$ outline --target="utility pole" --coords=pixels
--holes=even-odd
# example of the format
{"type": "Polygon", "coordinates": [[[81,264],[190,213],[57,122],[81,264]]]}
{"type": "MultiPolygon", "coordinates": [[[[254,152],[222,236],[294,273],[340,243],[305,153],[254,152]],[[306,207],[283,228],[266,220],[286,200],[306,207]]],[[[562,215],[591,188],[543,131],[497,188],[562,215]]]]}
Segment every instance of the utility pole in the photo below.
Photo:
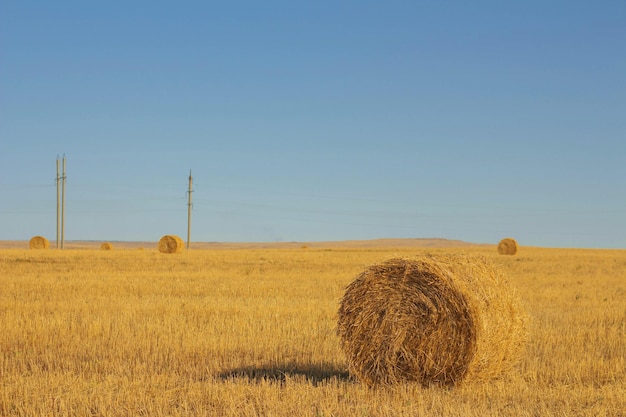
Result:
{"type": "Polygon", "coordinates": [[[189,174],[189,178],[188,199],[188,218],[187,239],[187,250],[189,250],[190,246],[191,221],[192,199],[192,179],[191,170],[190,170],[189,174]]]}
{"type": "Polygon", "coordinates": [[[64,153],[62,163],[62,178],[61,176],[62,183],[61,192],[62,196],[61,213],[61,249],[65,248],[64,247],[64,236],[65,204],[65,196],[66,174],[66,158],[64,153]]]}
{"type": "Polygon", "coordinates": [[[59,157],[57,154],[56,165],[56,187],[57,195],[56,204],[57,202],[56,209],[56,247],[58,250],[60,243],[60,184],[60,162],[59,157]]]}

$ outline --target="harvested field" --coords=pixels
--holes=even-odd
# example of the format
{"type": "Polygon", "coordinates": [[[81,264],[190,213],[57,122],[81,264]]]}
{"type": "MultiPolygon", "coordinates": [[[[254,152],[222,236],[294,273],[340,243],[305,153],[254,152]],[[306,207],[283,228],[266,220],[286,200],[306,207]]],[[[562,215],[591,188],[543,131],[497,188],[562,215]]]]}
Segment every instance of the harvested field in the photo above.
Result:
{"type": "Polygon", "coordinates": [[[527,248],[515,257],[499,256],[494,245],[439,248],[373,247],[362,248],[334,247],[191,250],[183,256],[163,256],[152,244],[141,251],[116,245],[115,254],[101,251],[95,243],[93,249],[31,251],[26,247],[0,250],[0,416],[66,415],[235,416],[418,416],[622,416],[626,382],[625,343],[626,251],[527,248]],[[337,311],[346,287],[367,267],[397,257],[418,257],[427,253],[437,255],[477,255],[487,259],[503,272],[530,316],[528,339],[521,360],[499,376],[482,380],[468,379],[459,385],[442,389],[411,382],[373,389],[351,377],[337,332],[337,311]]]}

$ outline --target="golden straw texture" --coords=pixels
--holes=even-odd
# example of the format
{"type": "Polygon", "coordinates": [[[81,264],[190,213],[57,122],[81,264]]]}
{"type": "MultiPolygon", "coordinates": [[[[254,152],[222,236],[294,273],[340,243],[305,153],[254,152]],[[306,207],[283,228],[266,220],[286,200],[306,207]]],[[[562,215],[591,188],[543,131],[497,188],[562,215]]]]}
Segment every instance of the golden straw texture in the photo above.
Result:
{"type": "Polygon", "coordinates": [[[109,242],[103,242],[100,247],[103,250],[111,250],[113,249],[113,245],[109,242]]]}
{"type": "Polygon", "coordinates": [[[504,238],[499,242],[498,247],[498,253],[502,255],[514,255],[517,253],[518,249],[518,244],[515,239],[511,238],[504,238]]]}
{"type": "Polygon", "coordinates": [[[526,317],[496,269],[482,258],[448,255],[425,255],[417,258],[405,259],[396,258],[370,267],[356,277],[346,290],[340,304],[337,331],[347,358],[350,373],[368,385],[392,385],[413,380],[423,385],[454,385],[465,379],[481,380],[497,376],[511,367],[520,356],[526,336],[526,317]]]}
{"type": "Polygon", "coordinates": [[[35,236],[30,239],[29,244],[29,248],[32,249],[48,249],[50,245],[49,241],[44,237],[40,236],[35,236]]]}
{"type": "Polygon", "coordinates": [[[165,235],[159,240],[158,245],[158,250],[163,253],[178,253],[183,251],[184,244],[183,240],[179,237],[175,235],[165,235]]]}

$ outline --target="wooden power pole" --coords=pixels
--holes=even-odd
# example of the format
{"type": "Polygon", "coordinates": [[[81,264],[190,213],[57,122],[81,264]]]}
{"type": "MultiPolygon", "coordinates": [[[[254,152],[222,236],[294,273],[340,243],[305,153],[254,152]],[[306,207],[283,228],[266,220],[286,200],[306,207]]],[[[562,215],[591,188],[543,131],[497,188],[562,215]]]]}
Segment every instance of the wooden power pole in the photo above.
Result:
{"type": "Polygon", "coordinates": [[[57,154],[56,165],[56,189],[57,193],[56,206],[56,248],[58,249],[60,245],[60,185],[61,187],[60,180],[60,160],[57,154]]]}
{"type": "Polygon", "coordinates": [[[62,197],[61,210],[61,249],[65,248],[64,247],[64,236],[65,204],[65,196],[66,174],[66,158],[63,154],[62,167],[62,175],[61,179],[62,183],[61,192],[62,197]]]}
{"type": "Polygon", "coordinates": [[[188,251],[190,247],[191,222],[192,200],[192,178],[191,171],[190,169],[189,178],[188,199],[188,218],[187,239],[187,243],[186,247],[188,251]]]}

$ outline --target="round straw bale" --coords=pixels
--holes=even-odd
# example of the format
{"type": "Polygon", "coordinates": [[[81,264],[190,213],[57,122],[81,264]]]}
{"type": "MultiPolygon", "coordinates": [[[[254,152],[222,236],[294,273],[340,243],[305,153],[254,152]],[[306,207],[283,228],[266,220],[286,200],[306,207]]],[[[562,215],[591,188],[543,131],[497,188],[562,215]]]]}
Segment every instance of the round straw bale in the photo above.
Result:
{"type": "Polygon", "coordinates": [[[498,253],[502,255],[514,255],[517,253],[518,249],[518,244],[515,239],[511,238],[503,238],[499,243],[497,249],[498,249],[498,253]]]}
{"type": "Polygon", "coordinates": [[[30,239],[29,244],[29,248],[32,249],[48,249],[50,245],[50,243],[45,237],[39,236],[35,236],[30,239]]]}
{"type": "Polygon", "coordinates": [[[158,250],[163,253],[177,253],[182,252],[184,247],[184,243],[182,239],[175,235],[165,235],[158,241],[158,250]]]}
{"type": "Polygon", "coordinates": [[[111,250],[113,249],[113,245],[109,242],[103,242],[100,247],[103,250],[111,250]]]}
{"type": "Polygon", "coordinates": [[[391,259],[381,264],[371,266],[357,276],[347,288],[340,304],[337,331],[347,358],[350,373],[368,385],[391,385],[403,382],[414,381],[423,385],[455,385],[464,380],[483,380],[496,376],[509,369],[520,356],[526,336],[526,317],[501,275],[492,265],[482,258],[446,255],[426,255],[409,259],[391,259]]]}

